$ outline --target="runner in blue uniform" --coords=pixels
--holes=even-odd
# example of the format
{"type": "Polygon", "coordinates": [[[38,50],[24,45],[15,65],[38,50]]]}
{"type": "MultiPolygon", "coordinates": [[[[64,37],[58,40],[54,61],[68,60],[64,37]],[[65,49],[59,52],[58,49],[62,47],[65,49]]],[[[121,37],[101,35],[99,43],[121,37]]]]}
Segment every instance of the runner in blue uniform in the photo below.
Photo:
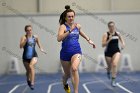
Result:
{"type": "Polygon", "coordinates": [[[81,35],[85,40],[86,38],[87,42],[93,46],[94,49],[95,47],[94,43],[90,39],[81,29],[81,25],[76,23],[74,23],[75,14],[74,10],[70,9],[70,6],[65,6],[65,10],[66,9],[60,16],[60,17],[59,21],[60,25],[58,33],[58,37],[57,38],[58,42],[61,42],[62,40],[62,48],[60,52],[60,57],[62,66],[64,71],[63,80],[64,90],[65,88],[66,93],[70,93],[70,88],[67,82],[67,81],[71,76],[73,86],[74,88],[74,93],[78,93],[79,80],[78,67],[80,63],[81,59],[82,52],[81,49],[80,45],[78,39],[79,41],[79,35],[81,35]]]}
{"type": "Polygon", "coordinates": [[[125,46],[124,40],[123,39],[119,32],[116,32],[115,27],[115,23],[112,21],[111,20],[108,24],[109,31],[104,34],[102,40],[102,46],[105,47],[106,47],[105,50],[105,58],[108,66],[107,71],[107,75],[110,80],[110,75],[111,71],[112,73],[111,85],[115,87],[116,85],[115,80],[117,72],[117,65],[120,59],[121,54],[120,51],[121,53],[119,46],[119,40],[121,43],[121,48],[124,48],[125,46]]]}
{"type": "Polygon", "coordinates": [[[35,69],[34,67],[37,62],[37,58],[38,56],[35,49],[36,43],[37,43],[40,49],[43,53],[46,53],[43,49],[40,43],[39,39],[37,35],[33,35],[32,32],[32,26],[30,25],[26,25],[25,28],[26,35],[22,36],[21,39],[20,44],[20,48],[23,48],[24,49],[22,59],[23,57],[23,63],[25,67],[26,71],[27,81],[27,83],[32,90],[34,89],[34,85],[35,73],[35,69]]]}

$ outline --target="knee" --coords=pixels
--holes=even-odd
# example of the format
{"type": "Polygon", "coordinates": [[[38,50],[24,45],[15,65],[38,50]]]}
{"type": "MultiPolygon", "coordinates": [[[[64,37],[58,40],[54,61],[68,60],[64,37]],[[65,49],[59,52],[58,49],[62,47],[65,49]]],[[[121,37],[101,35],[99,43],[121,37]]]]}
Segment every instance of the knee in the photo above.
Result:
{"type": "Polygon", "coordinates": [[[77,72],[78,71],[78,67],[74,66],[71,67],[72,72],[77,72]]]}
{"type": "Polygon", "coordinates": [[[117,67],[117,64],[113,63],[112,65],[113,67],[117,67]]]}
{"type": "Polygon", "coordinates": [[[80,65],[76,64],[72,64],[71,67],[72,72],[77,72],[78,70],[78,66],[80,65]]]}
{"type": "Polygon", "coordinates": [[[34,66],[33,65],[29,65],[30,70],[34,69],[34,66]]]}

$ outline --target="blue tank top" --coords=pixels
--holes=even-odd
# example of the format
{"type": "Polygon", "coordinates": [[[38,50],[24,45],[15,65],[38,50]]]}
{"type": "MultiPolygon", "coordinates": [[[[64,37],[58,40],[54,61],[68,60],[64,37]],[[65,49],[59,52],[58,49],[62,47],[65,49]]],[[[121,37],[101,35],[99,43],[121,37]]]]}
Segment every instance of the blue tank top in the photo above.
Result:
{"type": "MultiPolygon", "coordinates": [[[[67,52],[81,52],[81,48],[79,42],[79,30],[76,26],[75,29],[66,37],[65,38],[62,42],[62,51],[67,52]]],[[[63,24],[66,26],[66,31],[70,30],[70,28],[67,24],[63,24]]]]}
{"type": "Polygon", "coordinates": [[[36,49],[35,51],[36,40],[34,36],[33,36],[29,38],[28,39],[26,35],[27,41],[24,47],[23,58],[24,59],[31,59],[36,56],[37,56],[36,49]]]}

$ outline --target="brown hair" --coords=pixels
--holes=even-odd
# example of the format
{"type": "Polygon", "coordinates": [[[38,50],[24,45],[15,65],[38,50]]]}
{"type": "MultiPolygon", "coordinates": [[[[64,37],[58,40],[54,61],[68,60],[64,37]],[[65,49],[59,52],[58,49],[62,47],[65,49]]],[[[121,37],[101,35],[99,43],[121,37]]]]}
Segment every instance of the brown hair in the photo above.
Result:
{"type": "Polygon", "coordinates": [[[24,29],[26,33],[28,27],[33,27],[30,25],[26,25],[24,29]]]}
{"type": "Polygon", "coordinates": [[[66,10],[60,15],[59,22],[61,26],[63,24],[67,21],[65,19],[68,12],[73,12],[75,16],[75,11],[69,8],[71,7],[68,5],[66,5],[65,8],[66,10]]]}
{"type": "Polygon", "coordinates": [[[108,27],[111,25],[109,24],[113,24],[111,23],[116,24],[112,21],[109,21],[108,23],[108,27]]]}

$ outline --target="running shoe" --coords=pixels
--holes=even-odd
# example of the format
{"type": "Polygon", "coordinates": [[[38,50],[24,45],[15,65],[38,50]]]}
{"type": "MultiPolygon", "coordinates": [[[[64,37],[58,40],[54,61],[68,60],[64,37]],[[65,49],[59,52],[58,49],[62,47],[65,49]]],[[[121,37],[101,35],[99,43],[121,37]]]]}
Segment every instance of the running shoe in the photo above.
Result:
{"type": "Polygon", "coordinates": [[[70,93],[71,91],[70,87],[67,83],[65,86],[64,84],[64,89],[66,93],[70,93]]]}

